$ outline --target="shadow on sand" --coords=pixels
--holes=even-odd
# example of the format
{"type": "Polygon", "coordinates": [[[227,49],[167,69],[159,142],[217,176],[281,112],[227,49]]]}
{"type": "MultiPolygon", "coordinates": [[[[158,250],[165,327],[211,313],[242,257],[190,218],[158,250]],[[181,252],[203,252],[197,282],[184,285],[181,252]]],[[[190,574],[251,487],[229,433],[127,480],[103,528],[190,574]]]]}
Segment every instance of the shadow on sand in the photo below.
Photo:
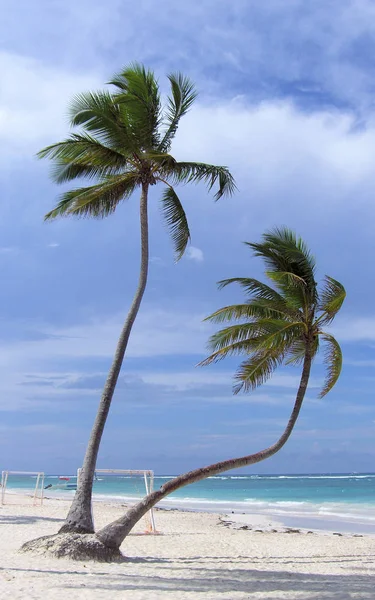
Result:
{"type": "MultiPolygon", "coordinates": [[[[192,599],[196,593],[205,593],[219,597],[231,598],[233,593],[242,593],[244,598],[251,598],[251,594],[263,592],[264,600],[268,599],[295,597],[298,593],[298,598],[312,600],[349,600],[356,598],[363,600],[375,600],[375,568],[371,567],[374,557],[368,556],[368,574],[351,575],[330,575],[312,574],[282,570],[256,570],[256,564],[264,564],[266,559],[257,559],[253,557],[239,557],[234,561],[229,557],[196,557],[188,559],[138,558],[129,559],[111,573],[101,570],[89,571],[90,577],[86,579],[88,572],[82,569],[76,570],[77,563],[67,570],[66,565],[59,571],[36,569],[9,569],[13,571],[19,571],[52,574],[56,573],[69,575],[69,583],[60,579],[59,587],[65,590],[75,589],[103,591],[103,598],[106,592],[112,593],[137,590],[147,592],[152,599],[154,593],[172,599],[177,592],[191,593],[192,599]],[[138,575],[127,573],[126,564],[130,564],[143,563],[146,568],[142,575],[138,575]],[[243,561],[243,568],[235,568],[221,567],[218,563],[234,564],[238,567],[238,560],[243,561]],[[147,575],[147,564],[152,565],[153,572],[147,575]],[[157,575],[154,570],[156,564],[160,565],[157,575]],[[74,576],[79,576],[79,580],[74,583],[74,576]]],[[[359,559],[354,556],[336,557],[330,560],[322,556],[321,562],[351,562],[359,559]]],[[[266,564],[276,564],[280,567],[285,564],[281,557],[269,557],[266,564]]],[[[308,560],[303,557],[296,557],[288,562],[307,564],[308,560]]]]}
{"type": "Polygon", "coordinates": [[[13,516],[11,515],[0,515],[0,524],[11,524],[18,525],[33,524],[41,521],[54,522],[62,522],[65,520],[63,519],[50,517],[22,515],[13,516]]]}

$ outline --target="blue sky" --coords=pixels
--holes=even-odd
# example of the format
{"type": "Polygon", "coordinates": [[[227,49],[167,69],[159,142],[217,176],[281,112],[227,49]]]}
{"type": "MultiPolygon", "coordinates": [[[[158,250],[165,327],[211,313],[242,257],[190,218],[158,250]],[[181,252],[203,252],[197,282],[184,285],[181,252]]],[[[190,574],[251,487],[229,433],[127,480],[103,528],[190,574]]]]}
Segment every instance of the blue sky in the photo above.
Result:
{"type": "Polygon", "coordinates": [[[193,109],[182,123],[172,151],[176,157],[228,165],[236,178],[239,190],[235,197],[214,203],[203,187],[180,189],[192,231],[192,245],[182,262],[174,264],[171,243],[161,221],[156,190],[151,197],[151,268],[148,288],[124,365],[97,465],[103,468],[152,468],[159,473],[175,473],[214,461],[259,450],[281,434],[294,399],[300,370],[284,369],[256,393],[233,398],[230,387],[236,360],[199,370],[194,366],[204,357],[207,338],[212,330],[201,319],[222,305],[242,299],[238,289],[216,290],[216,281],[229,276],[262,276],[262,266],[240,242],[257,240],[264,231],[276,225],[288,225],[303,236],[317,258],[320,277],[326,273],[344,282],[348,298],[334,329],[344,351],[344,370],[338,386],[323,400],[316,400],[324,373],[318,360],[299,423],[288,445],[274,458],[251,469],[255,472],[374,471],[375,407],[373,401],[375,354],[374,259],[375,173],[375,113],[374,109],[375,3],[365,0],[267,0],[201,0],[197,2],[150,1],[99,0],[35,0],[32,12],[28,2],[5,0],[0,27],[0,177],[1,181],[0,260],[2,279],[0,298],[0,468],[73,472],[80,464],[116,339],[136,285],[139,253],[137,195],[104,222],[62,221],[44,225],[42,216],[53,206],[60,191],[48,178],[49,165],[35,160],[35,151],[67,135],[66,109],[74,93],[103,87],[113,73],[134,59],[154,68],[165,91],[167,72],[179,69],[194,80],[201,94],[193,109]]]}

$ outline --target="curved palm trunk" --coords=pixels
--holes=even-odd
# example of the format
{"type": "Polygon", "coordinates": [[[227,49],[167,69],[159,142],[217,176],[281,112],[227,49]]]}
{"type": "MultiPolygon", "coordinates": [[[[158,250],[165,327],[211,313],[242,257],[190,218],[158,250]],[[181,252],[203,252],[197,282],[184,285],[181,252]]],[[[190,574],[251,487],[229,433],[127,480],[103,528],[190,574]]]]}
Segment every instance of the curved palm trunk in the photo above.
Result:
{"type": "Polygon", "coordinates": [[[301,379],[294,406],[286,428],[277,442],[271,446],[257,453],[224,461],[188,472],[173,479],[162,485],[160,489],[146,496],[143,500],[133,507],[122,517],[100,530],[96,535],[103,544],[109,548],[118,549],[125,538],[139,520],[156,504],[166,496],[180,488],[211,476],[216,475],[228,470],[254,464],[264,460],[270,457],[281,449],[287,441],[291,434],[297,420],[307,388],[312,362],[311,352],[308,348],[305,355],[301,379]]]}
{"type": "Polygon", "coordinates": [[[141,262],[138,286],[131,306],[119,338],[112,365],[108,374],[86,451],[77,490],[66,520],[59,533],[67,532],[90,533],[94,532],[92,512],[92,488],[97,458],[101,440],[113,396],[123,361],[130,334],[141,304],[147,281],[149,257],[148,240],[148,213],[147,209],[148,191],[148,184],[143,184],[140,201],[141,251],[141,262]]]}

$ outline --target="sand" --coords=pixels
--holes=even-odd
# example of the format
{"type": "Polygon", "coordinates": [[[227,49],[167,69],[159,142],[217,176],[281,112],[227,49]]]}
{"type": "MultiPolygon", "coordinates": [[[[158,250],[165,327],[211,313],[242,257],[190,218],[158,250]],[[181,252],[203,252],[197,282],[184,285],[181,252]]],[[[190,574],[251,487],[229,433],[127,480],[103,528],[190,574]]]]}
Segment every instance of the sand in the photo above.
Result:
{"type": "MultiPolygon", "coordinates": [[[[20,544],[32,538],[56,532],[67,511],[67,501],[45,500],[43,507],[32,507],[30,498],[19,497],[7,499],[11,503],[0,507],[0,598],[21,599],[107,599],[136,600],[152,599],[175,600],[224,599],[285,600],[293,599],[324,600],[375,600],[375,537],[325,534],[291,533],[264,518],[246,516],[246,522],[223,515],[175,511],[156,511],[156,524],[162,536],[130,535],[121,548],[128,560],[120,564],[84,563],[19,553],[20,544]],[[251,530],[238,528],[251,526],[251,530]]],[[[99,527],[117,517],[123,509],[121,506],[96,503],[94,509],[96,523],[99,527]]]]}

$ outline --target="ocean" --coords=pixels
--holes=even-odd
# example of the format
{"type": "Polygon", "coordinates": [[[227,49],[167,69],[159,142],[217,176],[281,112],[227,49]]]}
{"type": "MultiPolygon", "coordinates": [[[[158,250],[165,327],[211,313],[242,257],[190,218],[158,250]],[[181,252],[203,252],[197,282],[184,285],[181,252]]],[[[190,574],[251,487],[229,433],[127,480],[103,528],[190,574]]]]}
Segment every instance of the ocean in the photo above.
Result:
{"type": "MultiPolygon", "coordinates": [[[[375,473],[352,473],[348,474],[257,475],[249,474],[216,476],[193,484],[177,491],[160,503],[160,507],[226,513],[260,513],[287,526],[368,533],[375,533],[375,473]]],[[[145,494],[145,485],[142,477],[116,476],[99,473],[93,487],[94,499],[116,502],[134,500],[145,494]]],[[[73,497],[75,490],[67,490],[57,486],[65,485],[56,475],[45,476],[44,486],[53,485],[44,491],[46,497],[73,497]]],[[[9,475],[7,489],[32,491],[36,477],[9,475]]],[[[155,476],[154,490],[172,477],[171,475],[155,476]]],[[[70,476],[70,484],[76,482],[76,477],[70,476]]]]}

